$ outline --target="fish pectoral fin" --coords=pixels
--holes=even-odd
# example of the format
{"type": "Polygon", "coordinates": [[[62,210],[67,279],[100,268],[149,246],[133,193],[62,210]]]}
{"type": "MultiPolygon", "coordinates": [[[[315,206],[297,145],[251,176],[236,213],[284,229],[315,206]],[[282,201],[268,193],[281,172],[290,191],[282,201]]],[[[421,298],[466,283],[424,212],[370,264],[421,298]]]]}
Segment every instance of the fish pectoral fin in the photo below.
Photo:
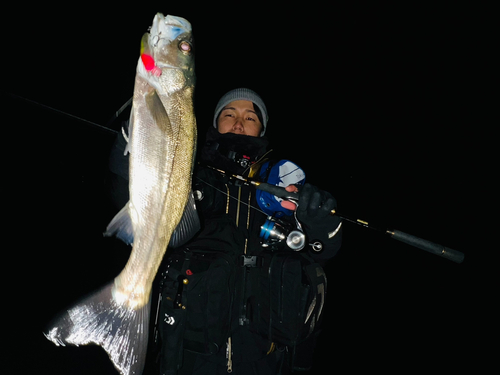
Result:
{"type": "Polygon", "coordinates": [[[200,230],[201,226],[198,214],[196,208],[194,197],[192,191],[191,191],[182,217],[178,225],[172,235],[169,243],[169,247],[175,248],[181,246],[189,240],[200,230]]]}
{"type": "Polygon", "coordinates": [[[124,156],[125,156],[130,153],[131,145],[130,139],[132,134],[133,126],[135,119],[133,114],[134,112],[132,108],[128,123],[126,132],[124,127],[122,127],[122,134],[127,143],[127,144],[124,151],[124,156]]]}
{"type": "Polygon", "coordinates": [[[170,127],[170,120],[166,110],[162,102],[155,89],[154,90],[146,94],[145,98],[146,104],[151,116],[154,120],[156,125],[162,129],[163,131],[167,131],[170,127]]]}
{"type": "Polygon", "coordinates": [[[134,309],[117,303],[111,294],[115,283],[111,283],[96,293],[78,303],[73,307],[66,311],[52,323],[49,330],[44,333],[45,337],[57,345],[79,345],[95,344],[101,346],[107,353],[113,363],[120,373],[126,375],[141,374],[145,364],[148,339],[150,308],[151,301],[138,309],[134,309]]]}
{"type": "Polygon", "coordinates": [[[109,237],[114,235],[121,240],[127,244],[132,244],[134,240],[134,236],[132,222],[129,211],[129,201],[118,213],[111,221],[108,225],[104,234],[104,236],[109,236],[109,237]]]}

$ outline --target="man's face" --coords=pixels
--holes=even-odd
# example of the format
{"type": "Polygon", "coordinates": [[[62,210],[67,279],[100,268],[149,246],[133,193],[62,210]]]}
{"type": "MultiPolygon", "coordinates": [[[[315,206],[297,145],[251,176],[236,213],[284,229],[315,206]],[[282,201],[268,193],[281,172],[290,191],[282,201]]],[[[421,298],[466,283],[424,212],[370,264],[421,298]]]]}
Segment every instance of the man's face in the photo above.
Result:
{"type": "Polygon", "coordinates": [[[258,137],[262,130],[262,125],[254,109],[254,105],[251,101],[243,100],[238,100],[230,103],[224,107],[217,121],[219,134],[229,133],[240,134],[250,136],[258,137]]]}

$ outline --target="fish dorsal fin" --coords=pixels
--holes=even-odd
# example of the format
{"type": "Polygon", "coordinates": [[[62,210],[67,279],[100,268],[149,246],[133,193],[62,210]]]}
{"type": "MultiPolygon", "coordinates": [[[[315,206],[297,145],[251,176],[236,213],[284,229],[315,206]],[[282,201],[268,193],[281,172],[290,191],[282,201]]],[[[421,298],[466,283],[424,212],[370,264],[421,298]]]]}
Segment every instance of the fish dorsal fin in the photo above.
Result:
{"type": "Polygon", "coordinates": [[[201,227],[198,214],[197,212],[193,194],[191,191],[182,217],[170,240],[169,247],[175,248],[181,246],[189,240],[199,231],[201,227]]]}

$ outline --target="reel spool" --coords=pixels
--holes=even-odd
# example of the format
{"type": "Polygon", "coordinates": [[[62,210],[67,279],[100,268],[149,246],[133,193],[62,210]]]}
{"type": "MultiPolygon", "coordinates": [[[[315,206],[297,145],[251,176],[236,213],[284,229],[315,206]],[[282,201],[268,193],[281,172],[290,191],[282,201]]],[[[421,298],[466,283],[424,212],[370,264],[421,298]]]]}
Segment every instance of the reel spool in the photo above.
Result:
{"type": "Polygon", "coordinates": [[[292,251],[300,251],[306,246],[306,239],[305,234],[301,231],[296,229],[292,231],[291,225],[282,221],[275,217],[269,216],[265,223],[261,227],[260,237],[263,241],[262,246],[267,247],[279,244],[286,240],[286,244],[292,251]]]}

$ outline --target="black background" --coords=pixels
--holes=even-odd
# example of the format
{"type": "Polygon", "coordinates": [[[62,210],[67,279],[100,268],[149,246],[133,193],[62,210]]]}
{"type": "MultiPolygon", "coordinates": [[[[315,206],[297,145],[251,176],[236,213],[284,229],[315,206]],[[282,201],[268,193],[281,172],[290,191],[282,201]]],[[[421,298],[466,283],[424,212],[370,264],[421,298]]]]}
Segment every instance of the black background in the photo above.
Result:
{"type": "Polygon", "coordinates": [[[316,355],[315,373],[326,366],[330,372],[349,373],[371,370],[404,373],[414,369],[459,370],[467,363],[482,364],[489,356],[482,351],[481,327],[488,327],[489,300],[482,297],[487,272],[472,273],[476,261],[493,253],[492,246],[479,245],[483,214],[486,209],[483,175],[493,173],[485,168],[483,123],[477,120],[473,105],[479,73],[476,63],[477,36],[473,26],[480,21],[472,10],[457,5],[387,4],[341,5],[311,2],[299,6],[279,6],[210,4],[205,11],[192,3],[109,7],[74,6],[70,9],[48,4],[13,8],[5,13],[2,98],[4,106],[4,162],[6,175],[7,237],[17,245],[8,252],[16,279],[4,268],[9,311],[15,318],[8,324],[12,353],[4,373],[89,374],[116,374],[104,351],[95,347],[59,348],[43,338],[42,331],[53,316],[68,304],[113,279],[128,259],[128,250],[112,239],[101,237],[106,225],[115,213],[106,190],[107,157],[115,134],[19,98],[35,101],[104,126],[116,110],[132,96],[140,40],[157,11],[184,17],[192,23],[195,37],[197,82],[196,109],[201,143],[219,97],[232,88],[248,87],[258,92],[266,103],[270,118],[267,135],[277,155],[293,160],[306,171],[308,181],[332,193],[337,198],[340,212],[385,228],[396,228],[466,253],[465,263],[458,265],[346,222],[342,252],[326,267],[329,280],[326,318],[316,355]]]}

